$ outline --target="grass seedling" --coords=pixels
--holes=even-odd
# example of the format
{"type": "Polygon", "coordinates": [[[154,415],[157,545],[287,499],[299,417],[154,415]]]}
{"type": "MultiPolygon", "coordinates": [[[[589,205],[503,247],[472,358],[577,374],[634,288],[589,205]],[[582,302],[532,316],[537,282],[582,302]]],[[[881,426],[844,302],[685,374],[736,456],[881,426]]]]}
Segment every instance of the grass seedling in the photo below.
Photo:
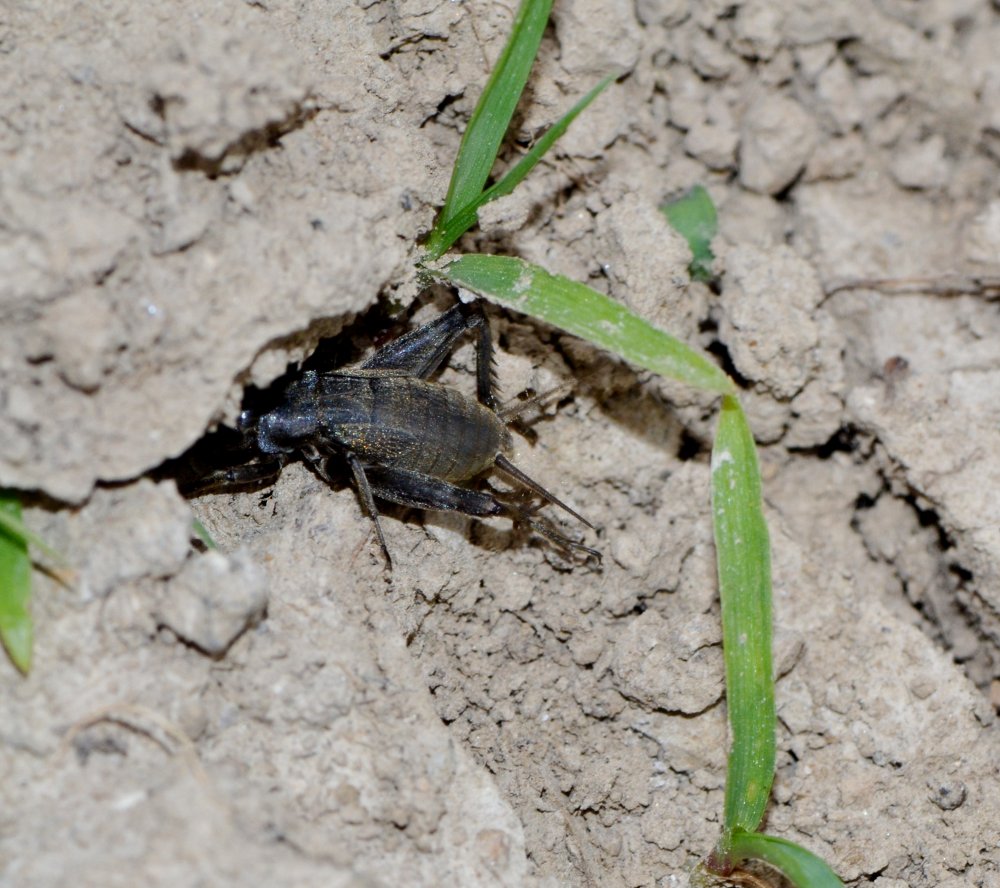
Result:
{"type": "MultiPolygon", "coordinates": [[[[771,575],[768,530],[763,516],[759,468],[754,442],[733,383],[710,359],[628,311],[618,303],[584,285],[515,258],[485,255],[464,255],[427,269],[432,275],[583,338],[633,364],[722,396],[721,412],[713,449],[711,495],[721,601],[731,748],[728,762],[723,827],[719,840],[703,866],[703,877],[730,875],[747,859],[759,859],[776,868],[796,885],[824,888],[843,884],[823,861],[794,843],[758,833],[772,786],[775,761],[775,710],[771,644],[771,575]]],[[[551,0],[523,0],[511,35],[462,140],[445,205],[428,240],[427,262],[438,259],[475,221],[475,212],[497,187],[482,190],[502,141],[501,122],[506,129],[530,68],[527,56],[535,57],[551,0]],[[517,59],[517,77],[509,74],[517,59]]],[[[702,280],[711,275],[711,239],[715,231],[715,208],[703,187],[663,209],[669,221],[686,236],[693,252],[692,276],[702,280]]],[[[549,133],[565,127],[608,82],[606,78],[549,133]]],[[[524,167],[511,190],[543,153],[539,150],[529,166],[522,160],[508,176],[524,167]]]]}
{"type": "Polygon", "coordinates": [[[685,237],[692,253],[692,261],[689,267],[691,279],[697,281],[710,281],[712,277],[712,265],[714,258],[711,242],[717,231],[717,216],[715,207],[706,189],[702,185],[697,185],[678,198],[669,202],[661,208],[672,227],[685,237]]]}
{"type": "Polygon", "coordinates": [[[552,0],[536,0],[520,4],[513,24],[511,34],[492,72],[463,135],[445,201],[426,244],[427,252],[423,261],[437,260],[468,230],[477,222],[477,211],[484,204],[511,193],[564,132],[580,112],[610,84],[615,75],[609,75],[602,80],[538,140],[531,150],[491,188],[484,188],[535,59],[552,6],[552,0]]]}
{"type": "Polygon", "coordinates": [[[56,579],[65,584],[70,583],[72,574],[66,570],[66,560],[23,523],[21,498],[14,491],[0,491],[0,641],[14,664],[25,675],[30,671],[34,636],[32,619],[30,614],[32,561],[28,545],[33,546],[52,563],[61,566],[62,570],[45,569],[56,579]]]}
{"type": "Polygon", "coordinates": [[[32,534],[23,525],[21,504],[18,496],[5,492],[0,495],[0,638],[11,660],[22,673],[27,674],[31,667],[33,639],[33,625],[29,609],[31,593],[31,562],[28,550],[28,541],[32,534]]]}
{"type": "Polygon", "coordinates": [[[192,522],[192,534],[194,538],[200,540],[206,549],[217,549],[218,547],[211,535],[200,520],[196,518],[192,522]]]}

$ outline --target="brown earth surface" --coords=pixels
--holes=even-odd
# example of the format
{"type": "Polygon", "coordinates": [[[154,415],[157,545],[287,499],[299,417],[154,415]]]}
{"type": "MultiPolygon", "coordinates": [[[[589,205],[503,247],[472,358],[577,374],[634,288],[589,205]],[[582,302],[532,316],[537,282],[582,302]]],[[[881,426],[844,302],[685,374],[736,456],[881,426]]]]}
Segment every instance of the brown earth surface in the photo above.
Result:
{"type": "MultiPolygon", "coordinates": [[[[334,334],[349,356],[404,328],[385,311],[415,301],[417,242],[442,202],[460,135],[511,24],[515,3],[472,0],[25,3],[0,13],[0,486],[26,491],[28,524],[68,557],[78,576],[69,589],[36,573],[34,669],[26,679],[0,661],[0,885],[663,886],[683,884],[719,835],[727,744],[717,591],[709,509],[708,457],[717,405],[522,317],[491,309],[504,395],[569,383],[572,393],[540,411],[517,442],[520,465],[599,524],[603,565],[575,564],[511,524],[387,509],[384,525],[397,567],[388,574],[352,488],[332,488],[297,463],[269,490],[186,499],[148,474],[236,415],[247,384],[266,385],[334,334]],[[202,552],[189,539],[197,516],[221,550],[202,552]]],[[[821,854],[849,885],[1000,887],[1000,315],[993,283],[1000,277],[1000,7],[982,0],[817,3],[812,0],[558,0],[505,157],[506,163],[610,69],[624,72],[515,195],[491,206],[464,247],[521,256],[607,292],[679,337],[721,356],[740,380],[761,455],[774,570],[779,764],[765,828],[821,854]],[[687,280],[688,252],[657,209],[667,198],[702,182],[719,206],[718,292],[687,280]],[[856,278],[934,279],[936,286],[837,288],[856,278]]],[[[468,389],[473,352],[464,346],[442,378],[468,389]]],[[[434,316],[453,296],[421,295],[410,324],[434,316]]]]}

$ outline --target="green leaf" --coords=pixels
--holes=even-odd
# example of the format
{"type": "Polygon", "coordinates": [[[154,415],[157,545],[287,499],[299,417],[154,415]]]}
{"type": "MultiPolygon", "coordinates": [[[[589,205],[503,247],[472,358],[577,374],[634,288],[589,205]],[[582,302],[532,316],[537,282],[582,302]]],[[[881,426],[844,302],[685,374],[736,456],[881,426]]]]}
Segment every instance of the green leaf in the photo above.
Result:
{"type": "MultiPolygon", "coordinates": [[[[34,546],[54,562],[63,566],[67,565],[66,559],[57,551],[52,548],[40,537],[25,526],[20,518],[20,511],[16,516],[10,512],[6,512],[0,509],[0,532],[5,532],[15,539],[34,546]]],[[[14,494],[8,494],[19,503],[20,501],[14,494]]],[[[0,491],[0,502],[5,495],[0,491]]]]}
{"type": "Polygon", "coordinates": [[[498,151],[530,72],[551,10],[552,0],[522,0],[514,21],[511,33],[472,115],[461,141],[446,199],[428,245],[432,254],[437,249],[435,235],[463,208],[470,206],[480,195],[495,162],[498,151]]]}
{"type": "Polygon", "coordinates": [[[26,675],[31,668],[33,637],[33,625],[29,610],[31,591],[31,565],[25,532],[17,533],[16,528],[23,528],[20,500],[14,494],[4,493],[0,495],[0,548],[0,639],[16,667],[26,675]]]}
{"type": "Polygon", "coordinates": [[[705,390],[723,393],[736,392],[733,383],[718,366],[705,356],[629,311],[626,307],[589,287],[516,258],[470,253],[452,261],[439,270],[427,269],[430,273],[506,306],[539,319],[585,339],[641,367],[705,390]]]}
{"type": "Polygon", "coordinates": [[[479,195],[469,204],[456,211],[447,222],[439,221],[428,243],[430,249],[424,261],[432,261],[440,257],[451,245],[477,222],[478,209],[486,203],[510,194],[565,132],[576,117],[617,77],[615,73],[605,77],[555,124],[549,128],[520,161],[505,174],[501,180],[479,195]]]}
{"type": "Polygon", "coordinates": [[[209,549],[218,549],[217,545],[206,528],[199,519],[194,518],[192,522],[192,533],[209,549]]]}
{"type": "Polygon", "coordinates": [[[717,232],[717,216],[715,207],[706,189],[700,185],[696,185],[684,195],[661,208],[671,226],[687,240],[693,256],[689,270],[693,280],[706,281],[713,279],[712,266],[714,256],[711,247],[711,242],[717,232]]]}
{"type": "Polygon", "coordinates": [[[728,712],[732,738],[727,774],[723,835],[717,852],[726,857],[732,837],[738,829],[751,833],[760,825],[769,796],[775,767],[775,707],[771,649],[771,580],[769,536],[762,509],[761,486],[755,444],[738,399],[732,396],[724,396],[712,457],[712,505],[722,612],[728,712]]]}
{"type": "Polygon", "coordinates": [[[843,883],[826,863],[809,851],[787,840],[762,834],[737,831],[731,836],[730,855],[721,871],[728,872],[744,860],[752,859],[761,860],[777,869],[795,885],[801,888],[843,888],[843,883]]]}

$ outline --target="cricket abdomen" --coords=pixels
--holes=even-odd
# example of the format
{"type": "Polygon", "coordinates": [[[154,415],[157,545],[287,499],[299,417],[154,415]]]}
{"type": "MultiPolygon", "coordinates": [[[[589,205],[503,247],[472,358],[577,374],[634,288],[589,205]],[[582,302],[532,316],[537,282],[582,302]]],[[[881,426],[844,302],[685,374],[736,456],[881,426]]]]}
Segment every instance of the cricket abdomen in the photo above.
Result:
{"type": "Polygon", "coordinates": [[[490,409],[453,389],[413,377],[385,375],[377,371],[350,371],[322,377],[317,392],[317,413],[322,427],[330,438],[368,463],[415,472],[448,481],[461,481],[479,474],[493,465],[497,454],[509,450],[511,437],[501,419],[490,409]]]}

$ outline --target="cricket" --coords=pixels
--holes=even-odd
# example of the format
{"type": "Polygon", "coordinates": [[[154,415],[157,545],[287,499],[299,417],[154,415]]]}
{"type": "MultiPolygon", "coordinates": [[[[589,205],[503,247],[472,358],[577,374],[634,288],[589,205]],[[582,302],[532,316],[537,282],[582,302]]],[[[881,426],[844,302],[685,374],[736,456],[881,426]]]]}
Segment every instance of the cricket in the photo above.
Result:
{"type": "Polygon", "coordinates": [[[523,408],[501,409],[496,397],[493,376],[493,346],[489,323],[480,302],[460,302],[431,321],[382,346],[358,365],[327,371],[305,370],[284,388],[277,406],[258,415],[244,409],[237,424],[247,450],[255,452],[252,461],[214,473],[186,491],[190,496],[232,486],[274,483],[285,464],[299,455],[327,482],[333,484],[328,468],[329,459],[343,458],[349,467],[364,511],[370,516],[388,569],[393,562],[379,517],[376,499],[426,510],[451,511],[479,518],[499,516],[523,523],[564,552],[576,551],[599,560],[599,551],[567,537],[537,512],[541,505],[529,507],[500,496],[498,491],[465,486],[495,470],[594,530],[590,522],[515,466],[508,457],[513,445],[507,422],[523,408]],[[445,363],[460,337],[476,331],[476,399],[429,378],[445,363]]]}

